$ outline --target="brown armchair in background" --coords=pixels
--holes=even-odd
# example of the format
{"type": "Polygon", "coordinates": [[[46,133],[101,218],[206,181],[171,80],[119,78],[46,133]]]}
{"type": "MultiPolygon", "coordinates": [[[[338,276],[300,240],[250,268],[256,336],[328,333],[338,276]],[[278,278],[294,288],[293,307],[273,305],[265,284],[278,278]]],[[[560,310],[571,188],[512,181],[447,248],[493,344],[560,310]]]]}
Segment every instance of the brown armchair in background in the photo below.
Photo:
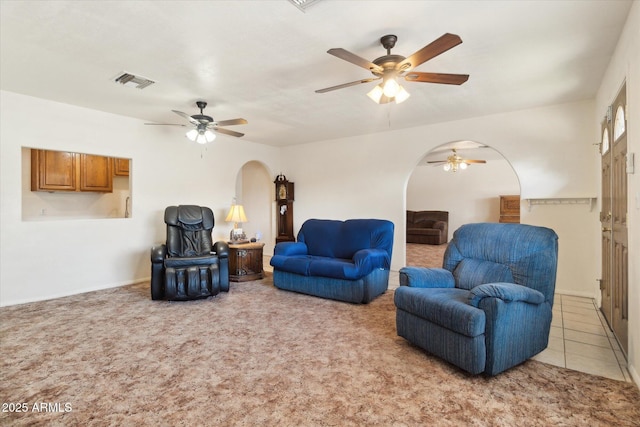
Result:
{"type": "Polygon", "coordinates": [[[446,211],[408,211],[406,223],[406,243],[416,243],[436,245],[447,243],[448,239],[448,219],[449,213],[446,211]]]}

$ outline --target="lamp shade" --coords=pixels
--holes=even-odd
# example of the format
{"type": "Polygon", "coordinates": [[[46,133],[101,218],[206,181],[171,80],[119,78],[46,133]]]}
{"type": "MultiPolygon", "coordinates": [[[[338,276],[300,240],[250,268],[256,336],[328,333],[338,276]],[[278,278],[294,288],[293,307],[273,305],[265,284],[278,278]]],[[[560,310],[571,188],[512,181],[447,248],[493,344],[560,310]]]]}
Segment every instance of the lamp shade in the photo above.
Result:
{"type": "Polygon", "coordinates": [[[404,101],[410,97],[410,94],[400,85],[397,93],[394,98],[396,103],[397,104],[398,104],[404,101]]]}
{"type": "Polygon", "coordinates": [[[369,92],[367,94],[368,97],[378,104],[394,101],[398,104],[404,101],[409,98],[410,95],[403,87],[393,80],[393,82],[398,86],[394,92],[395,96],[391,97],[387,96],[381,84],[377,85],[369,92]]]}
{"type": "Polygon", "coordinates": [[[243,206],[234,204],[231,208],[225,220],[225,221],[229,222],[233,222],[236,224],[239,222],[248,222],[247,218],[245,214],[243,206]]]}
{"type": "Polygon", "coordinates": [[[391,98],[395,97],[400,89],[400,85],[398,83],[395,78],[388,78],[384,83],[383,88],[383,92],[386,97],[391,98]]]}
{"type": "Polygon", "coordinates": [[[203,126],[198,126],[198,129],[192,129],[186,132],[186,136],[189,140],[194,141],[200,144],[205,144],[208,142],[212,142],[216,137],[215,133],[203,126]]]}
{"type": "Polygon", "coordinates": [[[192,129],[187,132],[186,131],[186,136],[189,140],[194,141],[195,141],[198,135],[198,130],[196,129],[192,129]]]}
{"type": "Polygon", "coordinates": [[[367,96],[375,102],[379,104],[383,94],[383,90],[381,85],[376,85],[371,91],[367,93],[367,96]]]}

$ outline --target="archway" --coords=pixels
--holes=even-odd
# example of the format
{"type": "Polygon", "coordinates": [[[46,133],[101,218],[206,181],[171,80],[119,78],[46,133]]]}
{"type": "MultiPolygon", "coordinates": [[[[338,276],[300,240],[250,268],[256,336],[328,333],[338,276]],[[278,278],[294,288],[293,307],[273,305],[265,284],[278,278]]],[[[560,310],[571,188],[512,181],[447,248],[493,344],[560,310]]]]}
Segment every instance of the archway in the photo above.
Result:
{"type": "Polygon", "coordinates": [[[262,162],[256,161],[249,161],[243,165],[236,177],[236,189],[235,193],[237,203],[243,205],[247,218],[247,222],[242,224],[243,230],[248,238],[255,238],[259,241],[265,243],[264,254],[272,254],[275,240],[273,221],[273,205],[274,195],[272,174],[262,162]]]}
{"type": "MultiPolygon", "coordinates": [[[[454,231],[463,224],[474,222],[500,222],[500,196],[511,195],[520,195],[520,185],[518,177],[508,160],[499,152],[487,145],[473,141],[453,141],[436,147],[426,153],[418,163],[409,178],[406,189],[406,209],[410,211],[432,210],[449,212],[447,240],[451,239],[454,231]],[[485,164],[471,164],[465,169],[444,171],[442,161],[452,154],[453,149],[464,159],[475,159],[486,160],[485,164]]],[[[447,245],[431,248],[419,246],[424,251],[436,252],[435,259],[439,257],[447,245]]],[[[411,262],[411,251],[413,244],[407,244],[407,263],[411,262]]]]}

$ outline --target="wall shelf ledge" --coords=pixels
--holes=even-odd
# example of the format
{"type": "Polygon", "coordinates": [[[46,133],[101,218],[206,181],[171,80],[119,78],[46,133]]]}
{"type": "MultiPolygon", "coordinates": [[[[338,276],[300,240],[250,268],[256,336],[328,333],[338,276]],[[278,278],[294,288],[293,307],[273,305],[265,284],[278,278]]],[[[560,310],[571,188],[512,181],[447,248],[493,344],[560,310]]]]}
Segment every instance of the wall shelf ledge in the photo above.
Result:
{"type": "Polygon", "coordinates": [[[563,205],[584,204],[589,206],[589,210],[592,211],[597,201],[597,197],[557,197],[555,198],[530,198],[526,200],[528,206],[528,210],[531,211],[532,206],[537,205],[563,205]]]}

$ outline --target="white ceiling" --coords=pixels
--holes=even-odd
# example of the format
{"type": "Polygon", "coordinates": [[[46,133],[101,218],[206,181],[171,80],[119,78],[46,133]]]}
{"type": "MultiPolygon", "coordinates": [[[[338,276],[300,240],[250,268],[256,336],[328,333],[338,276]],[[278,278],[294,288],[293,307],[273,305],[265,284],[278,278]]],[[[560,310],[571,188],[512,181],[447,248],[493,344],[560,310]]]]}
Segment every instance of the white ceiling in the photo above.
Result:
{"type": "MultiPolygon", "coordinates": [[[[359,1],[321,0],[303,13],[286,0],[258,1],[0,1],[0,89],[159,123],[184,123],[171,109],[197,114],[196,99],[210,102],[205,112],[219,120],[244,117],[250,124],[228,128],[245,133],[245,139],[275,147],[352,136],[508,111],[593,98],[614,49],[632,2],[624,0],[486,1],[359,1]],[[418,71],[470,74],[470,80],[461,86],[408,82],[404,85],[412,96],[402,104],[375,105],[366,95],[375,82],[318,95],[315,90],[372,76],[365,70],[326,53],[327,49],[340,47],[370,60],[386,54],[378,39],[387,33],[399,36],[392,53],[408,56],[446,32],[459,35],[464,43],[414,69],[418,71]],[[123,70],[158,81],[142,91],[113,83],[113,78],[123,70]]],[[[182,138],[184,128],[162,127],[182,138]]]]}

